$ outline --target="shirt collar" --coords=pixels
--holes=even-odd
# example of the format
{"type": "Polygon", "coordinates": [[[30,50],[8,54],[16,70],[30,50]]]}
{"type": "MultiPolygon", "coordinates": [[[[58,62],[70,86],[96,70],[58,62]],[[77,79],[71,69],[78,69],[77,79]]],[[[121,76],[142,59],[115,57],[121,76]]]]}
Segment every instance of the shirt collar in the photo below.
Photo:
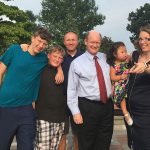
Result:
{"type": "Polygon", "coordinates": [[[75,55],[73,56],[69,55],[66,51],[66,57],[73,57],[71,58],[79,56],[81,53],[81,51],[77,49],[77,51],[75,55]]]}
{"type": "MultiPolygon", "coordinates": [[[[94,55],[90,54],[87,50],[85,53],[86,53],[87,57],[91,60],[93,60],[94,55]]],[[[99,52],[95,55],[99,58],[97,59],[101,59],[101,56],[99,52]]]]}

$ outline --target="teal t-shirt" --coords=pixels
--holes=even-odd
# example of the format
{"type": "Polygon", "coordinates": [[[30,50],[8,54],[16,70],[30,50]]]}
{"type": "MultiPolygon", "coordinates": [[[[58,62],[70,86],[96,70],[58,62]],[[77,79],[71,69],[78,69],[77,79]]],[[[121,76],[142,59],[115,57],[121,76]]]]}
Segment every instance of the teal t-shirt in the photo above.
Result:
{"type": "Polygon", "coordinates": [[[21,49],[20,45],[13,45],[8,48],[8,49],[2,56],[0,59],[1,63],[2,62],[7,66],[7,70],[2,84],[0,87],[0,107],[12,107],[29,105],[30,104],[37,99],[38,93],[39,88],[40,76],[41,73],[47,63],[47,58],[45,53],[43,52],[33,56],[27,51],[25,52],[21,49]]]}

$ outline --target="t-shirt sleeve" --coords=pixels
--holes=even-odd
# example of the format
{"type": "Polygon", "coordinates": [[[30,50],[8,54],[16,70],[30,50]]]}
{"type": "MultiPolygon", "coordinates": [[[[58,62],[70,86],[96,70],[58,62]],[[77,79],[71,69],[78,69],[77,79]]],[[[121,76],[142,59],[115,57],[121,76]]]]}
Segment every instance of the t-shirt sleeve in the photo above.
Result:
{"type": "Polygon", "coordinates": [[[0,61],[6,65],[8,67],[12,61],[12,60],[14,56],[14,54],[16,47],[17,46],[13,45],[9,47],[4,54],[0,57],[0,61]]]}

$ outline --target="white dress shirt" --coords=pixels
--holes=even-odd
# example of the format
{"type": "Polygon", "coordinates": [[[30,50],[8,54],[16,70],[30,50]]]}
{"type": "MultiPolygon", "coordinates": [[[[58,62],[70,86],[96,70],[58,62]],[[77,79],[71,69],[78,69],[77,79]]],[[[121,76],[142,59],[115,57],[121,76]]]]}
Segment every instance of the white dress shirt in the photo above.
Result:
{"type": "MultiPolygon", "coordinates": [[[[93,58],[94,56],[90,54],[90,53],[86,51],[86,52],[77,58],[71,63],[69,71],[68,83],[67,96],[67,102],[68,106],[71,111],[73,115],[76,114],[80,113],[80,111],[78,105],[78,97],[84,97],[92,101],[93,100],[100,101],[100,92],[98,82],[96,69],[95,65],[95,61],[93,58]]],[[[96,56],[98,57],[98,61],[102,69],[105,81],[107,92],[107,96],[110,97],[111,95],[111,89],[110,72],[110,68],[108,64],[106,62],[106,58],[105,54],[98,52],[96,56]]]]}

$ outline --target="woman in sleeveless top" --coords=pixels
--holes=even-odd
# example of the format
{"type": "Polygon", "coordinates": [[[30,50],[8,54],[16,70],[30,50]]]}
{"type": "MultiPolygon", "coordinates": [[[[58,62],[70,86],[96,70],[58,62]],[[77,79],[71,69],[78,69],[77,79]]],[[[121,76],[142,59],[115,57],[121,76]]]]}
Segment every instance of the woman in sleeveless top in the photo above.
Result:
{"type": "Polygon", "coordinates": [[[130,89],[128,93],[128,98],[129,110],[133,119],[133,124],[132,128],[131,133],[133,143],[133,150],[150,150],[150,25],[146,25],[148,26],[141,27],[140,29],[138,41],[139,51],[134,52],[131,59],[137,61],[132,64],[133,66],[130,71],[130,77],[129,84],[130,89]]]}

